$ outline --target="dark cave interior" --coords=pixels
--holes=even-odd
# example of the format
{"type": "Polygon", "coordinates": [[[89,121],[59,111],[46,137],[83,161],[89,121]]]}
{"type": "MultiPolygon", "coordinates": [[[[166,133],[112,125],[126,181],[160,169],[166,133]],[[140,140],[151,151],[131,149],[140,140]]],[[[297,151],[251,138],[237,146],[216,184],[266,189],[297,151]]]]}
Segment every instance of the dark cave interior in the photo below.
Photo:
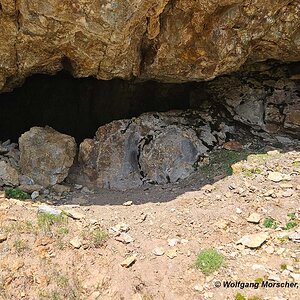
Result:
{"type": "Polygon", "coordinates": [[[203,109],[214,106],[209,112],[223,112],[234,122],[238,121],[242,123],[274,132],[283,129],[299,137],[299,104],[300,62],[283,63],[276,61],[269,61],[244,67],[238,72],[222,76],[207,82],[171,83],[164,83],[153,81],[145,81],[116,79],[105,81],[91,77],[85,78],[75,78],[68,72],[64,70],[54,75],[45,75],[37,74],[27,78],[23,85],[10,92],[0,93],[0,141],[10,140],[17,143],[19,136],[34,126],[49,126],[60,132],[73,136],[79,144],[86,138],[93,138],[99,127],[114,120],[136,117],[145,112],[162,112],[177,109],[203,109]]]}
{"type": "Polygon", "coordinates": [[[189,95],[191,87],[195,83],[175,84],[165,84],[153,81],[139,83],[117,79],[106,81],[93,78],[74,78],[69,73],[62,71],[55,75],[34,75],[26,79],[25,83],[11,92],[0,94],[0,101],[1,105],[0,114],[1,123],[0,128],[0,140],[10,139],[17,142],[20,135],[34,126],[50,126],[59,131],[73,136],[79,142],[86,138],[92,138],[99,126],[103,125],[113,120],[129,118],[139,115],[144,112],[155,111],[167,111],[173,109],[189,109],[189,95]]]}

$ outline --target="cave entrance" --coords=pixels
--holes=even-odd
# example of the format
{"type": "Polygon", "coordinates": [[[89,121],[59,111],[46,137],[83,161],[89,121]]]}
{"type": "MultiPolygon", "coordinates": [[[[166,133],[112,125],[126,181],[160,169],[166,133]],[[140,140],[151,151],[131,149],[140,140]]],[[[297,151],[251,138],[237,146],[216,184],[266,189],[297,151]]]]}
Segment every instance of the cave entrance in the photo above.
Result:
{"type": "Polygon", "coordinates": [[[0,141],[11,140],[20,144],[1,143],[0,153],[3,157],[3,185],[18,185],[19,181],[17,173],[14,181],[8,181],[8,174],[19,171],[44,187],[52,186],[65,180],[84,186],[122,190],[140,187],[145,184],[155,184],[174,183],[186,178],[210,162],[209,154],[222,149],[230,151],[260,151],[268,144],[277,147],[293,147],[299,144],[300,132],[300,87],[299,64],[282,64],[269,62],[206,82],[174,83],[115,79],[106,81],[89,78],[76,79],[64,71],[53,76],[45,75],[34,75],[27,79],[23,85],[9,93],[0,93],[0,141]],[[44,127],[51,126],[56,132],[48,128],[35,128],[28,130],[35,126],[44,127]]]}
{"type": "Polygon", "coordinates": [[[189,97],[191,88],[195,86],[195,83],[173,84],[166,84],[153,81],[141,82],[128,81],[117,79],[106,81],[93,78],[74,78],[68,73],[63,71],[53,76],[47,75],[34,75],[28,78],[22,86],[10,92],[0,94],[0,141],[10,139],[16,143],[20,135],[34,126],[50,126],[60,132],[73,136],[78,143],[87,138],[92,138],[99,126],[106,124],[113,120],[129,118],[138,116],[142,113],[152,111],[167,111],[173,109],[187,109],[190,105],[189,97]]]}

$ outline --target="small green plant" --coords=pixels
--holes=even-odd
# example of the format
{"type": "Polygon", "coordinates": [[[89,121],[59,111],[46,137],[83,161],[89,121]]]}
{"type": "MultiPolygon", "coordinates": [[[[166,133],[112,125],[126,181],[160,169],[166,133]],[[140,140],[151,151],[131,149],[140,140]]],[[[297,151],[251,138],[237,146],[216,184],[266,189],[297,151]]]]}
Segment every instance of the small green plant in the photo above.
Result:
{"type": "Polygon", "coordinates": [[[292,212],[290,213],[288,213],[287,216],[288,216],[290,220],[295,220],[296,218],[296,213],[292,212]]]}
{"type": "Polygon", "coordinates": [[[278,237],[278,240],[282,243],[283,243],[289,240],[289,239],[288,235],[286,235],[282,237],[278,237]]]}
{"type": "Polygon", "coordinates": [[[26,250],[27,248],[28,250],[28,246],[27,244],[24,240],[18,239],[14,241],[14,245],[13,243],[15,249],[18,254],[19,254],[26,250]]]}
{"type": "Polygon", "coordinates": [[[107,239],[108,238],[108,234],[104,231],[100,229],[97,229],[92,232],[92,240],[94,247],[101,247],[107,239]]]}
{"type": "Polygon", "coordinates": [[[289,219],[289,220],[283,228],[284,230],[288,230],[297,226],[298,224],[299,223],[295,221],[296,217],[296,213],[292,212],[291,212],[287,214],[287,216],[289,219]]]}
{"type": "Polygon", "coordinates": [[[39,213],[38,216],[38,224],[39,228],[40,228],[46,232],[48,232],[51,230],[51,226],[55,225],[56,224],[61,224],[64,222],[66,222],[66,218],[62,215],[55,215],[48,213],[39,213]]]}
{"type": "Polygon", "coordinates": [[[281,271],[283,271],[287,269],[287,264],[286,263],[282,263],[280,266],[281,271]]]}
{"type": "Polygon", "coordinates": [[[255,283],[261,284],[264,280],[263,278],[256,278],[255,281],[255,283]]]}
{"type": "Polygon", "coordinates": [[[293,221],[289,221],[289,223],[288,221],[283,229],[285,230],[288,230],[297,226],[299,224],[297,222],[293,221]]]}
{"type": "Polygon", "coordinates": [[[249,300],[262,300],[262,298],[257,296],[253,296],[249,298],[247,299],[249,300]]]}
{"type": "Polygon", "coordinates": [[[60,293],[54,292],[52,292],[51,297],[50,299],[53,300],[61,300],[62,299],[59,294],[60,293]]]}
{"type": "Polygon", "coordinates": [[[59,287],[64,288],[68,286],[69,282],[69,278],[67,276],[61,275],[59,276],[58,276],[57,280],[57,284],[59,287]]]}
{"type": "Polygon", "coordinates": [[[224,261],[224,256],[214,249],[207,249],[209,250],[205,250],[201,251],[197,257],[196,262],[196,267],[200,269],[205,275],[209,275],[216,271],[223,265],[224,261]]]}
{"type": "Polygon", "coordinates": [[[99,228],[92,230],[84,230],[81,234],[82,238],[87,241],[88,241],[91,247],[99,248],[100,247],[104,245],[108,238],[108,234],[103,230],[99,228]]]}
{"type": "Polygon", "coordinates": [[[242,173],[246,176],[251,177],[256,174],[261,174],[262,172],[263,171],[259,168],[257,167],[255,168],[247,169],[243,168],[242,173]]]}
{"type": "Polygon", "coordinates": [[[22,200],[30,199],[31,198],[30,195],[22,191],[21,189],[17,188],[9,188],[5,189],[5,196],[8,198],[10,198],[22,200]]]}
{"type": "Polygon", "coordinates": [[[62,228],[58,228],[57,233],[59,236],[63,236],[68,234],[69,232],[69,228],[65,227],[60,227],[62,228]]]}
{"type": "Polygon", "coordinates": [[[272,218],[268,217],[270,218],[265,218],[264,223],[263,221],[263,226],[267,228],[271,228],[276,229],[277,227],[276,221],[272,218]]]}
{"type": "Polygon", "coordinates": [[[32,222],[30,221],[14,221],[4,226],[3,225],[3,230],[7,233],[33,233],[35,232],[35,228],[32,222]]]}
{"type": "Polygon", "coordinates": [[[237,293],[235,296],[235,300],[246,300],[246,299],[241,293],[237,293]]]}
{"type": "Polygon", "coordinates": [[[300,165],[300,161],[295,161],[291,164],[294,166],[299,166],[300,165]]]}

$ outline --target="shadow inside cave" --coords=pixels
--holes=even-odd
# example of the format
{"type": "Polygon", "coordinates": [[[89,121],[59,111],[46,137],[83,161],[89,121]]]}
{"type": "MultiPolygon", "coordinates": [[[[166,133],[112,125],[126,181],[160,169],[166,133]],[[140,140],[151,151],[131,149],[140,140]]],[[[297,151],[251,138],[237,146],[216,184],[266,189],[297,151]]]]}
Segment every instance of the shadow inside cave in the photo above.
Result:
{"type": "Polygon", "coordinates": [[[299,114],[299,91],[300,81],[297,75],[299,71],[298,64],[294,64],[275,67],[271,64],[269,69],[258,76],[255,72],[246,71],[242,75],[224,76],[212,82],[168,83],[162,83],[153,81],[141,82],[134,80],[127,81],[119,79],[115,79],[108,81],[86,78],[75,79],[69,74],[63,71],[54,76],[44,75],[34,75],[28,78],[22,86],[9,93],[0,93],[0,140],[4,141],[8,138],[17,143],[19,136],[34,126],[50,126],[62,133],[74,136],[78,144],[86,138],[93,138],[98,128],[114,120],[127,119],[138,116],[146,112],[164,112],[172,110],[205,109],[213,104],[215,111],[222,111],[231,123],[237,124],[239,130],[233,135],[227,136],[226,140],[235,139],[245,146],[245,150],[238,152],[224,149],[220,146],[210,152],[209,163],[200,167],[196,172],[189,177],[178,182],[160,185],[152,184],[146,184],[138,188],[122,191],[98,189],[93,193],[84,193],[74,190],[67,198],[59,200],[59,203],[91,205],[120,205],[127,201],[132,201],[136,205],[151,202],[156,203],[170,201],[183,194],[194,191],[199,191],[204,186],[218,181],[231,175],[230,165],[246,158],[252,153],[264,154],[269,150],[276,148],[284,152],[299,149],[299,126],[298,122],[299,114]],[[293,137],[289,138],[284,136],[279,143],[272,143],[265,139],[264,130],[269,130],[276,134],[285,127],[287,131],[292,133],[293,137]],[[231,99],[238,99],[238,106],[233,109],[231,99]],[[257,135],[253,134],[252,128],[256,129],[257,135]],[[261,110],[264,104],[266,111],[261,110]],[[225,107],[226,100],[230,104],[225,107]],[[250,126],[251,121],[255,126],[250,126]],[[283,74],[286,78],[282,79],[283,74]],[[286,142],[291,141],[290,145],[286,142]]]}

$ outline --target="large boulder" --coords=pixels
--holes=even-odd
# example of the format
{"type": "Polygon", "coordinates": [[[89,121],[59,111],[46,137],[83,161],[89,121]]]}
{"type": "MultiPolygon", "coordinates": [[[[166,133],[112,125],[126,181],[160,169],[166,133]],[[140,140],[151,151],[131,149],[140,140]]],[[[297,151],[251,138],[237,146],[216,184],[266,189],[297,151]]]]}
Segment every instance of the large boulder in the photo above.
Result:
{"type": "Polygon", "coordinates": [[[137,187],[146,182],[153,183],[163,183],[174,182],[187,177],[192,174],[197,167],[198,162],[200,158],[208,149],[201,140],[201,137],[206,138],[208,143],[212,146],[217,144],[217,140],[211,131],[205,126],[200,126],[194,127],[192,122],[201,123],[201,116],[185,116],[183,112],[177,111],[178,112],[158,113],[146,113],[137,118],[129,120],[121,120],[112,122],[99,128],[94,139],[87,139],[81,143],[79,153],[79,160],[80,166],[91,182],[100,188],[124,189],[137,187]]]}
{"type": "Polygon", "coordinates": [[[150,182],[165,183],[174,182],[187,177],[196,169],[198,160],[201,154],[205,153],[208,149],[197,136],[195,131],[191,129],[176,125],[171,125],[164,130],[147,139],[142,145],[140,157],[140,164],[145,176],[150,182]]]}
{"type": "Polygon", "coordinates": [[[79,151],[79,161],[81,164],[85,173],[91,181],[94,181],[97,186],[101,188],[110,188],[123,189],[136,187],[141,185],[141,176],[138,163],[138,145],[141,138],[141,134],[136,126],[131,124],[130,120],[122,120],[118,121],[114,121],[99,128],[94,139],[86,139],[80,144],[79,151]]]}
{"type": "Polygon", "coordinates": [[[4,185],[7,186],[18,186],[19,184],[19,175],[17,171],[17,170],[12,167],[7,163],[3,161],[0,161],[0,186],[4,185]]]}
{"type": "Polygon", "coordinates": [[[33,0],[0,0],[0,90],[11,88],[33,73],[45,73],[52,74],[62,69],[69,70],[76,77],[94,76],[100,79],[139,77],[145,79],[153,79],[176,82],[212,79],[219,75],[238,70],[243,64],[272,59],[287,61],[296,61],[300,59],[300,2],[296,0],[195,0],[139,0],[105,1],[83,0],[66,1],[52,0],[41,1],[33,0]]]}
{"type": "Polygon", "coordinates": [[[60,133],[49,127],[41,128],[43,127],[33,127],[19,138],[20,158],[20,164],[21,172],[34,180],[34,182],[46,187],[62,182],[67,177],[69,170],[73,163],[76,153],[76,143],[74,138],[64,134],[60,133]]]}

